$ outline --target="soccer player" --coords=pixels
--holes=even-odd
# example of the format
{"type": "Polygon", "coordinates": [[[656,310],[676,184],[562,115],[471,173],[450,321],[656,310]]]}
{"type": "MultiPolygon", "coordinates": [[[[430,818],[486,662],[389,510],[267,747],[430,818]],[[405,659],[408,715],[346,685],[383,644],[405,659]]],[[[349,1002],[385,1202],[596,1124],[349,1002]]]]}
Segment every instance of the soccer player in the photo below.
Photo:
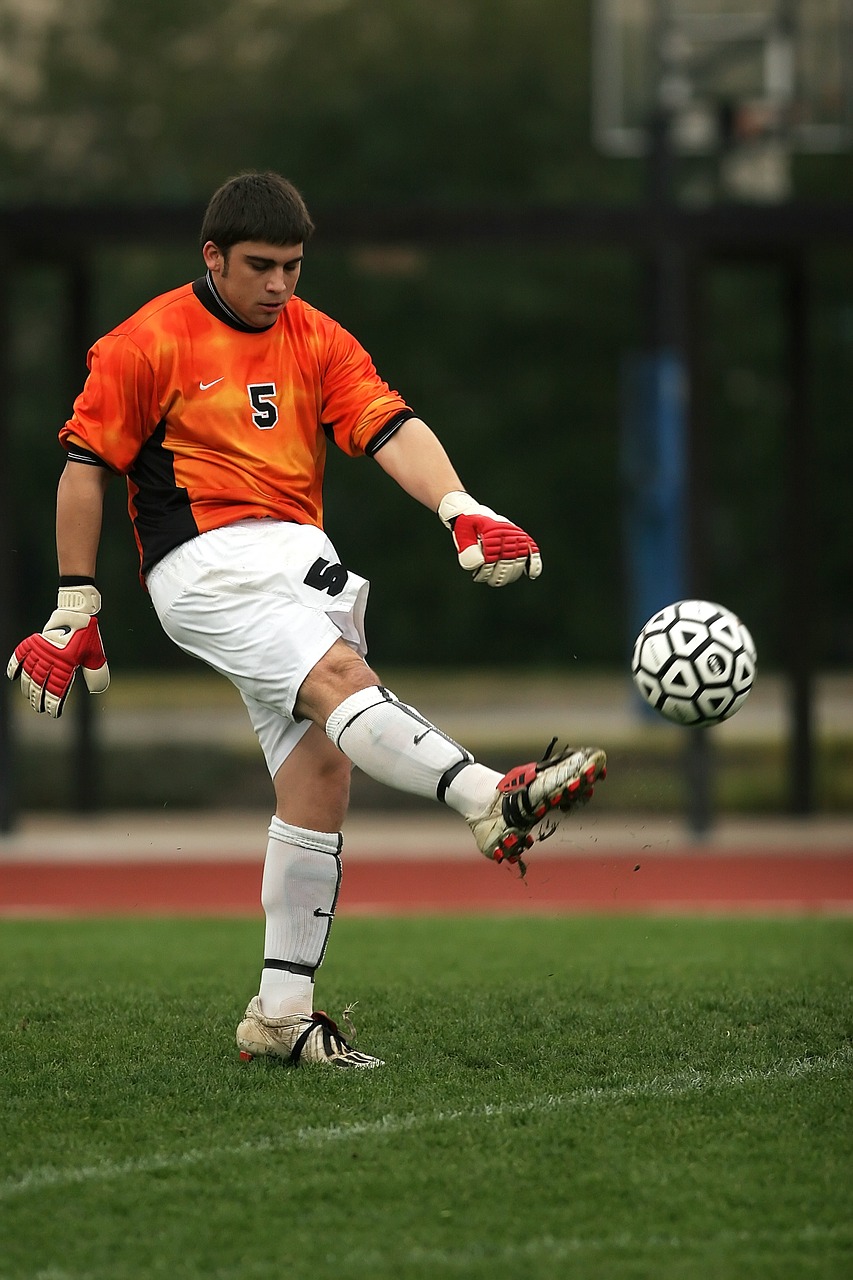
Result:
{"type": "Polygon", "coordinates": [[[270,1054],[289,1061],[371,1069],[382,1060],[352,1048],[331,1018],[313,1008],[314,978],[327,946],[340,886],[342,838],[352,763],[384,784],[437,800],[466,818],[481,853],[496,861],[520,862],[540,820],[586,801],[605,770],[605,753],[593,748],[567,749],[501,776],[395,696],[365,662],[364,617],[368,583],[344,565],[323,530],[322,483],[327,440],[353,456],[367,454],[414,499],[431,508],[451,533],[460,564],[479,582],[498,588],[541,573],[540,551],[527,532],[470,497],[435,434],[379,376],[367,353],[349,332],[294,294],[313,223],[299,191],[276,173],[248,173],[231,178],[211,198],[200,229],[204,276],[156,298],[95,343],[89,354],[87,380],[59,437],[68,457],[58,485],[56,523],[59,576],[58,605],[41,632],[19,643],[7,667],[34,709],[58,718],[78,669],[91,693],[107,689],[109,673],[96,618],[102,603],[95,578],[105,488],[113,474],[124,476],[143,580],[163,628],[176,644],[230,678],[242,695],[273,781],[276,807],[269,829],[260,896],[266,919],[261,984],[236,1032],[243,1058],[270,1054]]]}

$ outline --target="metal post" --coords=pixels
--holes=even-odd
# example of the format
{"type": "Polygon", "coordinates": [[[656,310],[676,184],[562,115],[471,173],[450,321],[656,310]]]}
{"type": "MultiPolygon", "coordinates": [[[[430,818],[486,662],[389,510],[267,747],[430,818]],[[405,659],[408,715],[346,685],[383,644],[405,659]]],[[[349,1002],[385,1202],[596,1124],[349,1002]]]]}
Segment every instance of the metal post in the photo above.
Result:
{"type": "Polygon", "coordinates": [[[804,815],[815,811],[814,778],[813,690],[815,597],[813,560],[816,541],[814,529],[814,450],[808,424],[808,283],[803,251],[792,253],[784,263],[786,334],[785,364],[788,371],[788,394],[785,459],[785,490],[783,544],[785,548],[783,602],[786,619],[795,620],[795,625],[781,627],[781,633],[789,638],[785,659],[790,685],[789,793],[791,813],[804,815]]]}

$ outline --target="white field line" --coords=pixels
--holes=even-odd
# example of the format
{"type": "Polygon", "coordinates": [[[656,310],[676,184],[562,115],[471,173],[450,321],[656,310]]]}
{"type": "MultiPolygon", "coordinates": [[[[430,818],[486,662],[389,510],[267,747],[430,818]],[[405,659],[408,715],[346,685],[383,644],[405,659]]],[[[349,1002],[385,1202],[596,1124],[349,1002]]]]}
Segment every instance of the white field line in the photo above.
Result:
{"type": "Polygon", "coordinates": [[[558,1095],[544,1095],[519,1102],[487,1104],[462,1109],[386,1116],[374,1121],[300,1128],[275,1138],[264,1138],[228,1145],[190,1149],[180,1153],[157,1153],[121,1161],[106,1161],[66,1168],[49,1165],[36,1166],[20,1176],[0,1180],[0,1202],[44,1190],[97,1182],[110,1182],[137,1175],[182,1169],[231,1159],[303,1148],[313,1148],[347,1140],[392,1136],[418,1129],[434,1129],[461,1121],[480,1122],[527,1114],[541,1114],[633,1099],[674,1097],[752,1085],[845,1070],[853,1061],[853,1048],[846,1046],[826,1057],[782,1061],[762,1069],[715,1073],[695,1071],[612,1087],[592,1087],[558,1095]]]}

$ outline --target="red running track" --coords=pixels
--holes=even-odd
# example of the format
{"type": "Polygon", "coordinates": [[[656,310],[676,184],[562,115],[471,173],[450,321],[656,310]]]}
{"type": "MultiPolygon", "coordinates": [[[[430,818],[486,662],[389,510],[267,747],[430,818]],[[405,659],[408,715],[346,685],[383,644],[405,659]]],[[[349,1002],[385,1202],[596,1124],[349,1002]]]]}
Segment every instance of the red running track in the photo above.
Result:
{"type": "MultiPolygon", "coordinates": [[[[345,866],[339,914],[647,912],[848,913],[853,911],[853,857],[843,853],[801,855],[727,852],[715,854],[655,855],[639,858],[629,855],[538,860],[523,882],[512,868],[438,859],[355,861],[345,866]]],[[[39,862],[0,864],[0,916],[227,915],[260,915],[260,865],[252,862],[184,862],[143,861],[131,863],[39,862]]]]}

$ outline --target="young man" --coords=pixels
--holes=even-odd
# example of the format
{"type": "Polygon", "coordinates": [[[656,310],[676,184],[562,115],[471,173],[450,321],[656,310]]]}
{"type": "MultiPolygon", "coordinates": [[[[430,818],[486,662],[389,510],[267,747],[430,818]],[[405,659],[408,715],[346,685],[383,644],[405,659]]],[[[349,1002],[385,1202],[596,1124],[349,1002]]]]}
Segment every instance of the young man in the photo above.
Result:
{"type": "Polygon", "coordinates": [[[276,800],[262,878],[266,944],[260,986],[236,1032],[243,1058],[271,1054],[292,1062],[363,1068],[382,1064],[351,1047],[328,1016],[313,1010],[313,979],[325,952],[341,881],[341,829],[348,804],[351,763],[387,785],[437,799],[465,817],[484,856],[519,863],[541,818],[587,800],[606,767],[602,750],[570,749],[500,777],[390,692],[366,663],[363,623],[368,583],[343,566],[322,528],[322,484],[327,437],[350,455],[368,454],[413,498],[433,509],[451,532],[460,563],[479,581],[497,588],[542,571],[538,547],[524,531],[470,497],[433,432],[378,375],[366,351],[340,326],[294,295],[313,222],[298,191],[277,174],[232,177],[211,198],[200,233],[206,276],[155,299],[96,343],[89,355],[89,376],[59,437],[68,454],[57,493],[56,531],[60,579],[57,607],[42,631],[19,644],[7,667],[36,711],[58,717],[79,668],[91,693],[106,690],[109,674],[96,618],[102,600],[94,582],[104,493],[112,474],[124,475],[144,583],[167,635],[234,682],[244,699],[272,778],[276,800]]]}

